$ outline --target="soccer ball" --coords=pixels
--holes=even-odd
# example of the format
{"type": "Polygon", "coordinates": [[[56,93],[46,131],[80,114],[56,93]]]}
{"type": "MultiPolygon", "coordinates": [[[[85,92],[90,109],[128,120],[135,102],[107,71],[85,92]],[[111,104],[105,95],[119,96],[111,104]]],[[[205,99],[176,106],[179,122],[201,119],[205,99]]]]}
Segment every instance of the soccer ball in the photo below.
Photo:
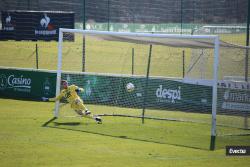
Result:
{"type": "Polygon", "coordinates": [[[128,83],[126,86],[126,88],[128,92],[132,92],[133,91],[135,87],[133,83],[128,83]]]}

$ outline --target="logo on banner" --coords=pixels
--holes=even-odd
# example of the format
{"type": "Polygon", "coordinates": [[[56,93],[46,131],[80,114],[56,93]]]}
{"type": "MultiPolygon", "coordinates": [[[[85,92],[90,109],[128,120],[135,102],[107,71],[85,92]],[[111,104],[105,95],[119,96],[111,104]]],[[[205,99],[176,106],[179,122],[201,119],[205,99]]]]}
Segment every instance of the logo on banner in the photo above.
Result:
{"type": "Polygon", "coordinates": [[[22,74],[20,77],[16,77],[15,75],[9,75],[7,78],[7,76],[3,74],[1,75],[0,76],[0,90],[4,90],[8,88],[9,89],[13,89],[14,91],[25,92],[30,92],[31,90],[31,82],[32,84],[31,78],[24,78],[22,74]]]}
{"type": "Polygon", "coordinates": [[[6,24],[11,24],[11,16],[10,15],[6,17],[6,24]]]}
{"type": "Polygon", "coordinates": [[[0,90],[4,90],[7,86],[7,77],[3,74],[1,74],[0,77],[0,90]]]}
{"type": "Polygon", "coordinates": [[[174,103],[176,103],[177,100],[181,100],[181,88],[179,85],[178,89],[173,89],[163,88],[162,84],[161,86],[160,84],[156,91],[156,97],[157,97],[159,102],[174,103]]]}
{"type": "Polygon", "coordinates": [[[92,91],[91,88],[90,83],[92,82],[89,80],[88,79],[87,84],[85,87],[85,91],[87,96],[91,96],[92,91]]]}
{"type": "Polygon", "coordinates": [[[43,90],[45,95],[48,96],[49,96],[49,95],[51,91],[51,83],[49,82],[49,78],[46,78],[44,83],[43,84],[43,90]]]}
{"type": "Polygon", "coordinates": [[[221,88],[237,89],[238,90],[250,90],[250,82],[238,81],[233,81],[221,80],[223,81],[218,81],[218,87],[221,88]]]}
{"type": "Polygon", "coordinates": [[[229,81],[225,80],[223,81],[219,81],[218,83],[218,87],[220,88],[224,88],[225,90],[223,96],[222,110],[223,109],[229,110],[244,111],[249,111],[250,109],[250,94],[249,92],[250,88],[250,84],[249,82],[237,81],[229,81]]]}
{"type": "Polygon", "coordinates": [[[45,12],[42,18],[41,17],[40,23],[38,27],[35,31],[35,35],[44,35],[42,36],[56,35],[57,33],[57,32],[54,26],[51,22],[51,19],[45,12]]]}
{"type": "Polygon", "coordinates": [[[235,91],[226,90],[224,93],[222,107],[224,109],[232,110],[245,111],[249,111],[250,109],[250,94],[246,91],[235,91]]]}
{"type": "Polygon", "coordinates": [[[3,30],[8,31],[14,31],[14,27],[12,23],[12,19],[11,15],[7,14],[9,15],[5,18],[5,27],[4,25],[3,30]]]}

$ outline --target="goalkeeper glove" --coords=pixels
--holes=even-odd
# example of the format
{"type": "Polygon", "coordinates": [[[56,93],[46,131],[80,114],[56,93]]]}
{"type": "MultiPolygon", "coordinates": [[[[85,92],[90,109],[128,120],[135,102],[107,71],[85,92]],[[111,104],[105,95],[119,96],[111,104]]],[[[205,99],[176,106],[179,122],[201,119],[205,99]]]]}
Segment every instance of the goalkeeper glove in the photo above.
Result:
{"type": "Polygon", "coordinates": [[[49,101],[49,98],[43,97],[42,96],[42,101],[46,102],[49,101]]]}
{"type": "Polygon", "coordinates": [[[83,88],[79,88],[75,90],[78,94],[79,93],[83,91],[83,88]]]}

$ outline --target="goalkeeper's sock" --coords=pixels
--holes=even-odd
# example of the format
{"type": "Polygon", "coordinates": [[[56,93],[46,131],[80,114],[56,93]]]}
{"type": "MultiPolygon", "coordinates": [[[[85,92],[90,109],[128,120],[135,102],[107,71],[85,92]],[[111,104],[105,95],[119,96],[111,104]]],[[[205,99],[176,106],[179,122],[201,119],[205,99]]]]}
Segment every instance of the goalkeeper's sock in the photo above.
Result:
{"type": "Polygon", "coordinates": [[[103,123],[102,122],[102,121],[101,117],[97,117],[99,116],[95,117],[94,116],[95,121],[99,124],[103,123]]]}

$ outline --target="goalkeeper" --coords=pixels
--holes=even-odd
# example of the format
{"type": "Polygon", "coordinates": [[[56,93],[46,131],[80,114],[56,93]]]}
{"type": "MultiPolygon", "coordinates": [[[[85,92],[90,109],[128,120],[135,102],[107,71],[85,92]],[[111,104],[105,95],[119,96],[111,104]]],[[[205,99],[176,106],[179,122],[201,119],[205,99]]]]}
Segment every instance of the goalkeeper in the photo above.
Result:
{"type": "Polygon", "coordinates": [[[102,123],[102,119],[101,118],[97,116],[93,116],[89,110],[87,109],[83,103],[82,99],[78,96],[78,93],[84,91],[84,89],[79,87],[75,85],[71,85],[69,86],[67,81],[66,80],[62,80],[61,83],[61,85],[63,88],[58,96],[53,98],[49,98],[43,97],[42,100],[45,101],[57,101],[63,99],[61,98],[65,98],[71,106],[72,109],[78,114],[83,117],[94,119],[97,123],[102,123]]]}

